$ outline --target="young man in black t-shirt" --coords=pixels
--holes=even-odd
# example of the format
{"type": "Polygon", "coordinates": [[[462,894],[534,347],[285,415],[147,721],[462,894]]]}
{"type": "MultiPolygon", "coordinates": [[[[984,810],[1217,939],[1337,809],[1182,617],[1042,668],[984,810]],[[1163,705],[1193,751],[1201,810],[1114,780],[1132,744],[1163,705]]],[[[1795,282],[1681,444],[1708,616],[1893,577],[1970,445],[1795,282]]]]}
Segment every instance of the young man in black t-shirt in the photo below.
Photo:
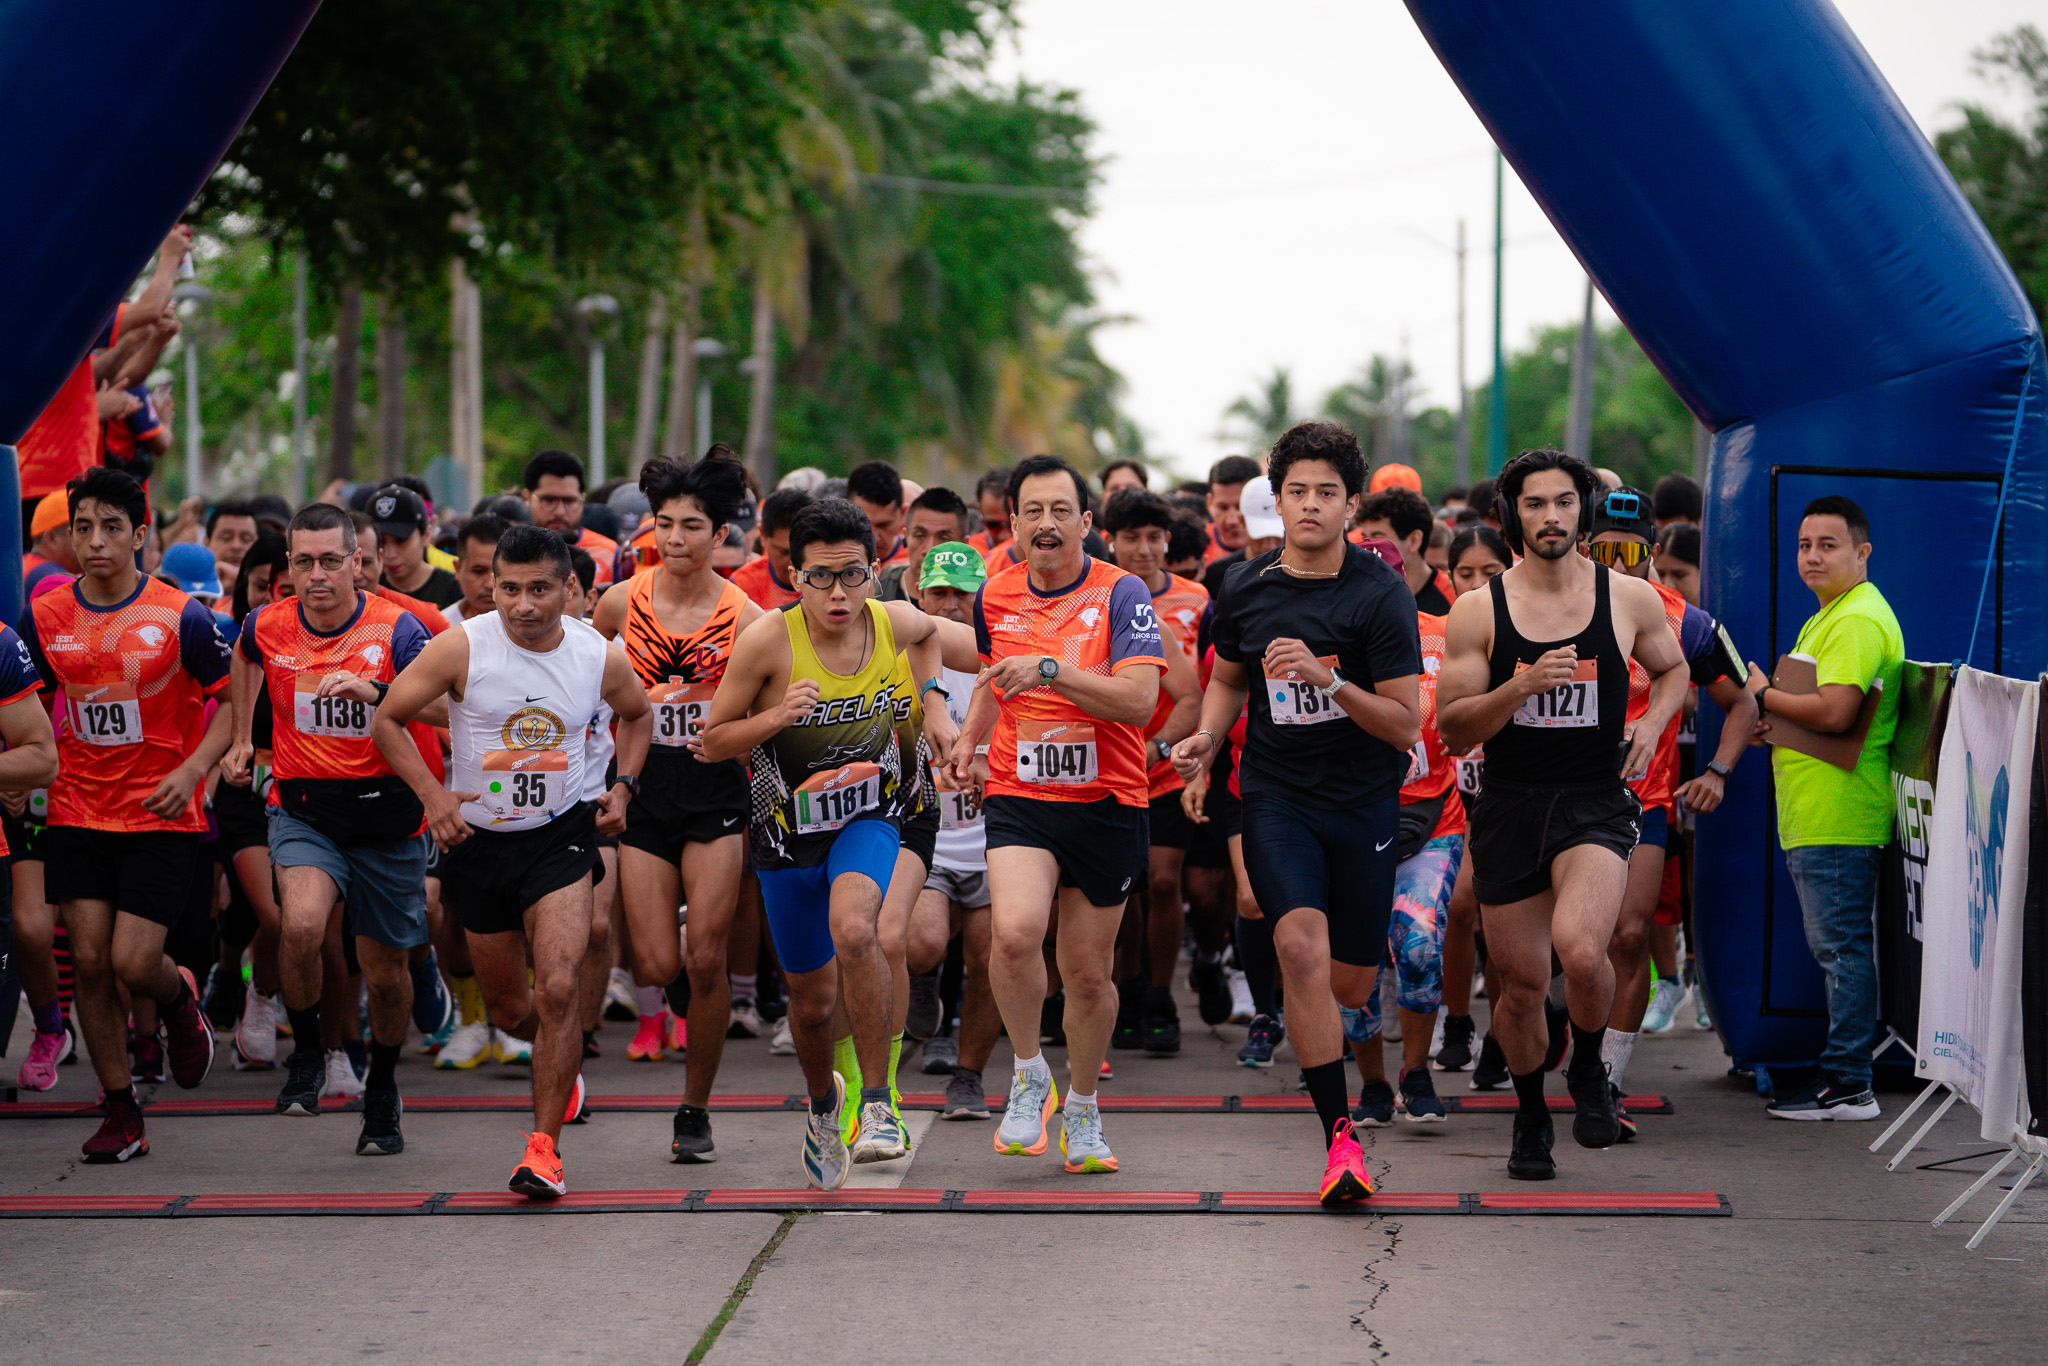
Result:
{"type": "Polygon", "coordinates": [[[1348,542],[1343,533],[1364,487],[1367,466],[1354,435],[1334,424],[1311,421],[1288,430],[1274,446],[1267,471],[1285,533],[1282,545],[1229,570],[1214,622],[1215,665],[1196,733],[1174,749],[1174,762],[1185,778],[1199,773],[1250,697],[1247,737],[1240,763],[1245,863],[1260,910],[1275,921],[1273,936],[1290,1007],[1289,1028],[1328,1149],[1321,1199],[1330,1205],[1371,1195],[1371,1183],[1350,1124],[1339,1005],[1363,1006],[1377,988],[1397,869],[1398,791],[1420,731],[1420,654],[1414,598],[1403,579],[1376,556],[1348,542]]]}

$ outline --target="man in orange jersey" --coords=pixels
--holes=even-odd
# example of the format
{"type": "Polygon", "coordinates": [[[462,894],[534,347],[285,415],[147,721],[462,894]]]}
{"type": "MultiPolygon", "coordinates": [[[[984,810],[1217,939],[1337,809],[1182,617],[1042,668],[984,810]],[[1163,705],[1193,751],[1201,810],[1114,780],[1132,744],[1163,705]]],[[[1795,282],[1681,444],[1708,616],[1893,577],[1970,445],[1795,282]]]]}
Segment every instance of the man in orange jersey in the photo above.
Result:
{"type": "Polygon", "coordinates": [[[789,529],[798,512],[812,501],[810,494],[798,487],[774,491],[761,505],[759,523],[763,554],[742,565],[731,574],[730,581],[764,610],[775,610],[797,601],[799,596],[790,562],[789,529]]]}
{"type": "Polygon", "coordinates": [[[976,747],[990,740],[985,822],[993,917],[992,983],[1018,1057],[996,1152],[1037,1156],[1047,1149],[1059,1098],[1050,1067],[1034,1048],[1047,989],[1042,947],[1055,898],[1061,914],[1057,951],[1064,988],[1070,1083],[1060,1142],[1068,1173],[1115,1171],[1118,1163],[1104,1137],[1095,1090],[1117,1011],[1111,957],[1126,900],[1146,871],[1148,788],[1143,730],[1156,705],[1165,656],[1150,595],[1141,579],[1085,554],[1082,542],[1093,526],[1080,474],[1058,457],[1043,455],[1024,460],[1012,474],[1007,503],[1025,562],[992,575],[976,599],[975,626],[982,665],[967,720],[950,758],[954,786],[972,782],[976,747]]]}
{"type": "Polygon", "coordinates": [[[173,587],[141,575],[135,560],[147,533],[144,491],[129,475],[101,467],[89,471],[70,491],[73,551],[84,572],[76,582],[33,602],[23,631],[46,691],[61,691],[68,725],[59,743],[60,774],[51,784],[45,841],[47,893],[64,920],[73,956],[80,1018],[106,1100],[107,1118],[82,1149],[87,1162],[122,1162],[149,1150],[129,1071],[120,986],[159,1003],[173,1079],[183,1088],[197,1087],[210,1069],[214,1047],[189,974],[175,967],[163,949],[167,931],[184,912],[206,822],[200,785],[230,740],[225,708],[208,720],[204,703],[228,686],[228,651],[212,612],[173,587]]]}
{"type": "MultiPolygon", "coordinates": [[[[1170,764],[1171,747],[1193,731],[1200,708],[1197,669],[1210,618],[1210,597],[1202,585],[1169,573],[1164,567],[1174,520],[1172,508],[1158,496],[1135,484],[1108,498],[1102,524],[1118,566],[1144,581],[1162,630],[1170,631],[1186,665],[1184,706],[1171,697],[1173,679],[1168,677],[1147,736],[1149,796],[1149,875],[1144,905],[1144,936],[1149,955],[1149,977],[1119,982],[1119,1016],[1111,1046],[1167,1057],[1180,1049],[1180,1024],[1171,988],[1185,926],[1181,869],[1194,829],[1180,802],[1184,782],[1170,764]]],[[[1194,978],[1205,1023],[1220,1024],[1230,1016],[1229,994],[1219,952],[1197,953],[1194,978]]]]}
{"type": "Polygon", "coordinates": [[[524,495],[536,525],[557,532],[568,546],[581,548],[593,556],[599,588],[611,584],[618,543],[581,525],[586,479],[584,464],[572,454],[558,450],[541,451],[528,462],[523,474],[524,495]]]}
{"type": "Polygon", "coordinates": [[[652,512],[661,563],[601,599],[593,623],[601,635],[621,643],[654,713],[652,742],[619,839],[622,900],[634,980],[646,999],[637,1049],[651,1057],[661,1053],[659,994],[679,973],[676,907],[690,906],[687,968],[690,984],[686,1084],[672,1123],[671,1159],[681,1164],[716,1161],[708,1107],[732,1015],[727,947],[745,871],[749,797],[745,767],[737,760],[709,762],[701,751],[704,720],[740,631],[762,615],[762,609],[713,569],[712,558],[747,492],[743,467],[733,460],[708,458],[693,463],[656,459],[644,466],[638,479],[652,512]]]}
{"type": "Polygon", "coordinates": [[[316,501],[298,512],[287,531],[292,599],[261,608],[246,620],[236,648],[232,692],[235,740],[221,766],[230,781],[247,781],[258,687],[266,689],[272,724],[273,782],[268,800],[269,846],[280,894],[279,981],[296,1045],[275,1107],[280,1115],[317,1116],[322,1088],[321,1023],[322,949],[333,907],[344,901],[368,992],[371,1032],[358,1155],[389,1155],[403,1150],[395,1067],[412,1005],[409,953],[428,942],[423,884],[426,870],[423,806],[378,752],[370,733],[373,712],[394,679],[421,651],[429,635],[417,617],[394,603],[359,590],[360,544],[348,511],[316,501]]]}

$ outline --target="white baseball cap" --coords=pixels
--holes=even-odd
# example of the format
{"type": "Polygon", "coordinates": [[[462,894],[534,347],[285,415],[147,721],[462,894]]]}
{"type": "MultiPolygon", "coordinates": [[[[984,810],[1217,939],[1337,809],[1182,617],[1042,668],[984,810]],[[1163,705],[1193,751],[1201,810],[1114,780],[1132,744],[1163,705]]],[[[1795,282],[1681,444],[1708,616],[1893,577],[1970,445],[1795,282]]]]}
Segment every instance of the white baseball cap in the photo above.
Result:
{"type": "Polygon", "coordinates": [[[1284,536],[1284,525],[1277,511],[1276,497],[1269,478],[1263,475],[1242,485],[1239,508],[1247,537],[1251,539],[1280,538],[1284,536]]]}

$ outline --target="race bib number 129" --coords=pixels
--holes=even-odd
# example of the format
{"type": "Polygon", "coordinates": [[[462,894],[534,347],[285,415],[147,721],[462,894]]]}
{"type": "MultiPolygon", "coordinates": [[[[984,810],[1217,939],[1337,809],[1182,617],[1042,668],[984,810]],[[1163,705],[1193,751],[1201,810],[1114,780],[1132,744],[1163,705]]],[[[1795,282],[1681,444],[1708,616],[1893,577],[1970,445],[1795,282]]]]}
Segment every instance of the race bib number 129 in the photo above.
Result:
{"type": "Polygon", "coordinates": [[[98,746],[120,746],[144,743],[144,737],[137,690],[134,685],[125,683],[67,684],[66,690],[73,733],[86,743],[98,746]]]}

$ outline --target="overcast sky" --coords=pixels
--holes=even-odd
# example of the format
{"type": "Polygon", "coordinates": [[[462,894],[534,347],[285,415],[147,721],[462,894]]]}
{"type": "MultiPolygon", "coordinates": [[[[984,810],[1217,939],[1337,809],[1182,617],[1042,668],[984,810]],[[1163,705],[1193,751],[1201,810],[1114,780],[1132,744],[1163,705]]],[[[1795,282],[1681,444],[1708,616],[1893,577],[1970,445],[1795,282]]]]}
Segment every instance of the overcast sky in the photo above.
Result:
{"type": "MultiPolygon", "coordinates": [[[[1492,143],[1397,0],[1020,0],[1021,35],[999,60],[997,74],[1077,87],[1100,129],[1097,150],[1108,159],[1097,210],[1084,235],[1105,309],[1132,321],[1099,334],[1102,352],[1128,379],[1127,407],[1144,430],[1150,452],[1191,474],[1234,448],[1223,437],[1221,410],[1281,364],[1293,372],[1298,403],[1308,408],[1377,352],[1409,355],[1424,386],[1424,405],[1456,402],[1455,235],[1462,215],[1467,231],[1467,382],[1478,384],[1490,370],[1492,174],[1492,143]]],[[[1995,34],[2043,16],[2041,0],[1838,0],[1838,5],[1924,131],[1953,124],[1957,103],[1975,99],[2016,113],[2019,104],[1974,77],[1969,54],[1995,34]]],[[[1542,324],[1576,320],[1583,302],[1584,273],[1508,170],[1505,329],[1511,348],[1542,324]]]]}

